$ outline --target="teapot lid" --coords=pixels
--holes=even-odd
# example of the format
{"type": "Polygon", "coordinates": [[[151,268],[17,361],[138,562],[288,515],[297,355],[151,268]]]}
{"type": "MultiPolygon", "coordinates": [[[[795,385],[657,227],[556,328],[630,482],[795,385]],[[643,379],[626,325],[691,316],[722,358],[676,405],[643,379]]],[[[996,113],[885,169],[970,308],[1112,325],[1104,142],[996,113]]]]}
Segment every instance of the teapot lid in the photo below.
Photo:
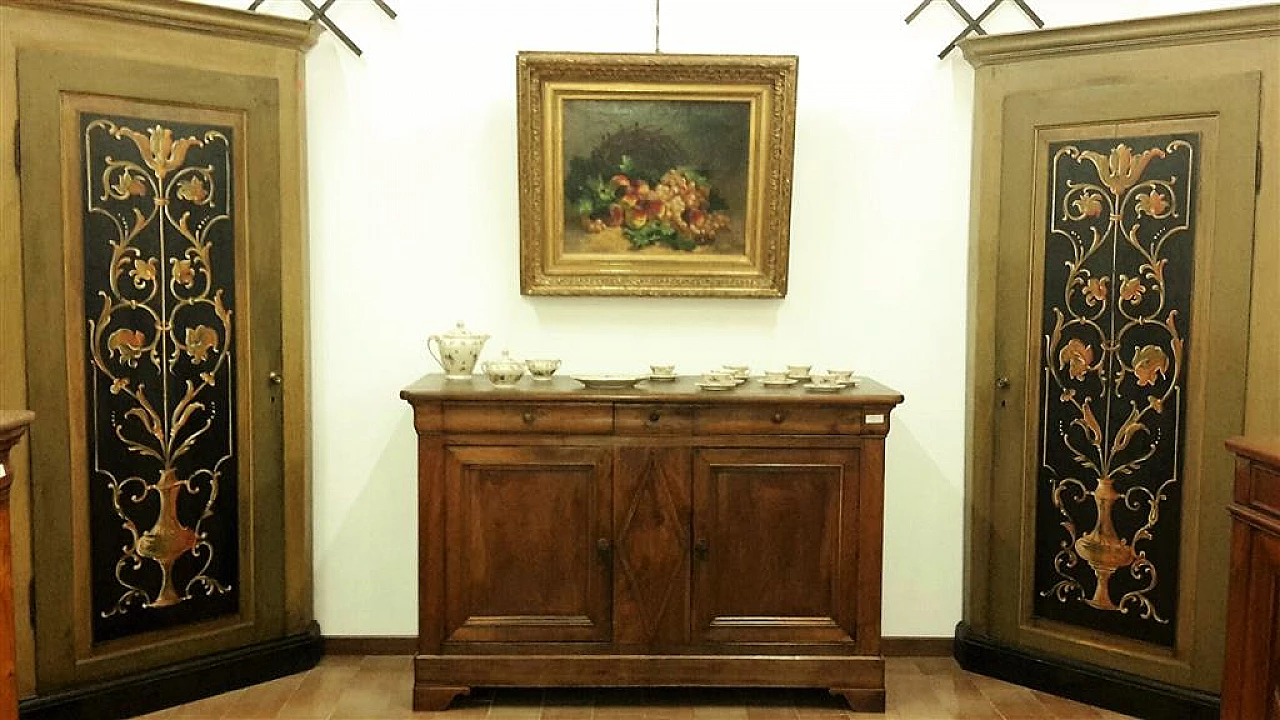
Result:
{"type": "Polygon", "coordinates": [[[487,337],[487,335],[483,335],[469,331],[464,325],[463,321],[458,321],[452,331],[440,334],[444,338],[472,338],[487,337]]]}

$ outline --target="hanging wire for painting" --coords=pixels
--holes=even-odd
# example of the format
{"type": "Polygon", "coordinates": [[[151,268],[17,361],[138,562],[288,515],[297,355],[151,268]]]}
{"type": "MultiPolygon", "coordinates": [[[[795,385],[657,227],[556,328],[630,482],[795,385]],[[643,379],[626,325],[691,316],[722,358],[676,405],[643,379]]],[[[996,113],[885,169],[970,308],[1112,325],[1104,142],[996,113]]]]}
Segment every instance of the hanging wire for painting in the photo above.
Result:
{"type": "Polygon", "coordinates": [[[655,11],[654,34],[655,45],[654,54],[661,54],[660,45],[660,0],[655,0],[655,11]]]}

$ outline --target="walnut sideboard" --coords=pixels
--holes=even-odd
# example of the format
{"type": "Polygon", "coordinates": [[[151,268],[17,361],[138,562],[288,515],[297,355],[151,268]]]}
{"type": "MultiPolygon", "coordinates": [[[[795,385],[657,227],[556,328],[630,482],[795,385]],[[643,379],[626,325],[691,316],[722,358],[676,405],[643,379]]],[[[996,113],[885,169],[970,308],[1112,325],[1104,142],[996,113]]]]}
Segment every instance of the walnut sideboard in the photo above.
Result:
{"type": "Polygon", "coordinates": [[[1227,615],[1227,642],[1221,710],[1222,720],[1280,720],[1280,437],[1237,437],[1227,440],[1227,447],[1237,455],[1233,502],[1228,508],[1233,519],[1229,597],[1227,615]]]}
{"type": "Polygon", "coordinates": [[[481,377],[458,382],[430,374],[400,393],[412,406],[418,441],[419,517],[419,642],[415,664],[414,709],[439,710],[474,686],[756,686],[828,688],[860,711],[884,710],[884,667],[880,635],[884,445],[891,412],[903,396],[870,380],[835,394],[761,387],[756,379],[732,391],[699,391],[691,377],[619,390],[592,390],[567,377],[538,382],[526,377],[514,388],[496,388],[481,377]]]}

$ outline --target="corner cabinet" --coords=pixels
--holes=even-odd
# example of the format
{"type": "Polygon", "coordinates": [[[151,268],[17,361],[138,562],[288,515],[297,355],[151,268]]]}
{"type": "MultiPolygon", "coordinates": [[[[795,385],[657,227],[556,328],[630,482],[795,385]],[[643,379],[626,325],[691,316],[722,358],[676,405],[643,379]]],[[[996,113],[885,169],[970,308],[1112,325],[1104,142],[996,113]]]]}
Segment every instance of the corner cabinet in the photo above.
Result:
{"type": "Polygon", "coordinates": [[[854,709],[876,711],[884,708],[884,672],[880,632],[884,441],[899,394],[868,380],[837,394],[814,394],[796,388],[774,392],[750,384],[724,394],[699,391],[689,378],[617,391],[588,390],[572,379],[524,380],[514,388],[496,388],[483,379],[449,381],[432,374],[400,393],[412,405],[418,438],[420,630],[414,689],[415,710],[439,710],[474,686],[743,686],[824,687],[844,696],[854,709]]]}
{"type": "Polygon", "coordinates": [[[960,45],[976,71],[967,379],[965,601],[955,649],[961,666],[1123,713],[1150,718],[1216,718],[1223,675],[1230,457],[1219,449],[1228,436],[1280,431],[1280,258],[1280,36],[1280,4],[967,39],[960,45]]]}
{"type": "Polygon", "coordinates": [[[315,24],[170,0],[0,0],[0,318],[0,407],[30,407],[36,414],[26,446],[14,459],[13,511],[18,670],[23,717],[126,717],[295,672],[318,662],[322,644],[312,609],[307,390],[304,95],[304,54],[319,32],[315,24]]]}

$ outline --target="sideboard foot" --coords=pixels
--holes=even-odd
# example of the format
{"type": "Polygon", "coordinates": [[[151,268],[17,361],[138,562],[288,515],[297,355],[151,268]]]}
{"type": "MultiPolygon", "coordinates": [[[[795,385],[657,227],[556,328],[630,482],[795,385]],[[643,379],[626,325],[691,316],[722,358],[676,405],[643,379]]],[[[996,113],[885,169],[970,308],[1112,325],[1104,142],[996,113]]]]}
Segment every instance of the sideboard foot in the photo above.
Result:
{"type": "Polygon", "coordinates": [[[828,690],[833,695],[843,696],[850,708],[856,712],[881,713],[886,710],[885,691],[881,689],[834,688],[828,690]]]}
{"type": "Polygon", "coordinates": [[[415,685],[413,691],[413,710],[417,712],[426,711],[444,711],[458,695],[469,695],[471,687],[460,686],[415,685]]]}

